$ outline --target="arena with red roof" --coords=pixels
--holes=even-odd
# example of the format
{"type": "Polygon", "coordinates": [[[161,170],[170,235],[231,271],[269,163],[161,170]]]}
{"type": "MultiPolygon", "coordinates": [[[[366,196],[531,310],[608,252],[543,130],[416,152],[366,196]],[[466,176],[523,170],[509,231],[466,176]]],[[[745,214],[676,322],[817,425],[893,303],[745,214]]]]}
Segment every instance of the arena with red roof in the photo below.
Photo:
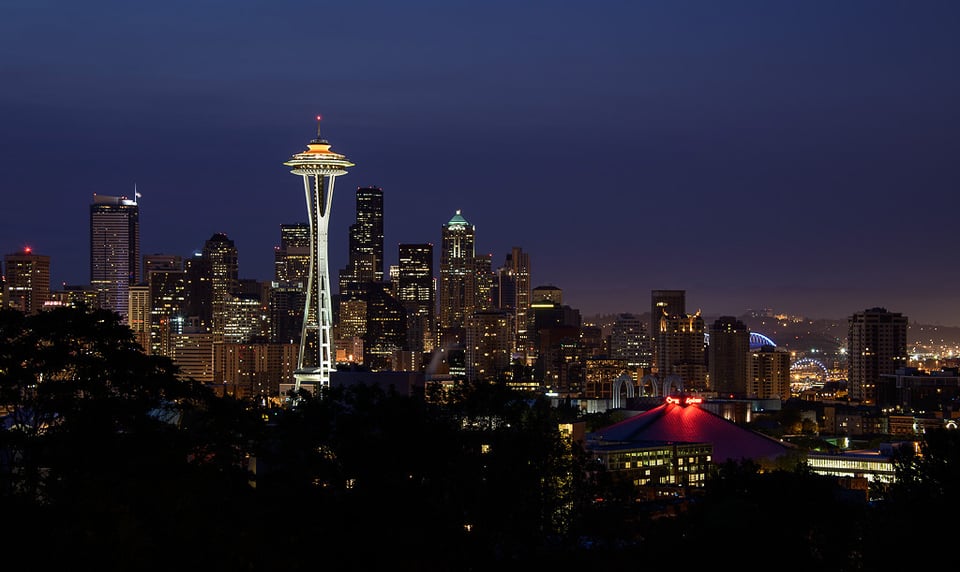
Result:
{"type": "Polygon", "coordinates": [[[795,450],[794,446],[738,425],[699,406],[699,398],[681,397],[668,397],[663,404],[586,435],[586,449],[600,450],[649,448],[655,444],[709,444],[712,448],[712,463],[719,464],[732,461],[750,460],[763,464],[775,461],[795,450]]]}

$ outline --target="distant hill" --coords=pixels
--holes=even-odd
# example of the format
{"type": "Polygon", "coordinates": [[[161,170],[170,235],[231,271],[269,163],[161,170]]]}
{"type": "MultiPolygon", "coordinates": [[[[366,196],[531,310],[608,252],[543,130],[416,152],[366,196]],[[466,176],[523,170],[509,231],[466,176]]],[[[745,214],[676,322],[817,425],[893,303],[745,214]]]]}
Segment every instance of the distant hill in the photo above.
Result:
{"type": "MultiPolygon", "coordinates": [[[[775,317],[745,314],[737,317],[753,332],[761,333],[773,340],[778,346],[806,353],[813,349],[831,356],[845,346],[848,333],[847,317],[831,319],[804,319],[797,317],[779,319],[775,317]]],[[[911,323],[908,326],[908,344],[911,348],[915,347],[935,349],[935,348],[960,347],[960,326],[946,326],[911,323]]],[[[618,314],[603,314],[584,317],[583,322],[601,326],[605,334],[608,334],[618,314]]],[[[650,312],[635,313],[645,324],[649,323],[650,312]]],[[[703,319],[708,327],[719,315],[704,315],[703,319]]]]}

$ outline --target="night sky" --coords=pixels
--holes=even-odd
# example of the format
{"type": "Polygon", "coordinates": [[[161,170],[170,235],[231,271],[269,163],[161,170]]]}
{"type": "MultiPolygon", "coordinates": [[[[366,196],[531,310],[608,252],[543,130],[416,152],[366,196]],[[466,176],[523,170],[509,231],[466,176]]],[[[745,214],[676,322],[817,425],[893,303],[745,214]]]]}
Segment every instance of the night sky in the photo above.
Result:
{"type": "Polygon", "coordinates": [[[214,233],[225,232],[238,246],[241,277],[270,280],[280,224],[306,221],[302,183],[282,164],[316,135],[315,115],[323,114],[322,136],[357,165],[337,182],[329,234],[332,279],[347,260],[347,229],[355,220],[355,188],[376,185],[384,190],[386,264],[396,264],[398,242],[432,242],[439,249],[442,225],[458,210],[476,227],[477,253],[491,253],[496,267],[514,245],[531,254],[532,284],[562,287],[565,303],[589,314],[648,311],[652,289],[686,289],[688,311],[736,315],[761,307],[812,318],[839,318],[878,305],[925,324],[960,325],[960,266],[957,262],[960,166],[960,1],[549,1],[168,1],[161,2],[33,0],[0,6],[0,247],[6,255],[28,246],[50,257],[53,286],[89,283],[89,207],[93,194],[141,196],[142,253],[192,254],[214,233]]]}

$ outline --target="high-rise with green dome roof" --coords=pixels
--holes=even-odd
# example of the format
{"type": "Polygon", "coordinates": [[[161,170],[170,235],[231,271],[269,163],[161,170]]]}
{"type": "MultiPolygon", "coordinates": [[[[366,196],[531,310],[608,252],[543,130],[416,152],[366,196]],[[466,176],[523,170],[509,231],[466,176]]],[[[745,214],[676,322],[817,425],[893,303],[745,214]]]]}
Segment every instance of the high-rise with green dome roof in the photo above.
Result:
{"type": "Polygon", "coordinates": [[[465,325],[465,319],[472,311],[474,304],[473,266],[475,255],[475,227],[461,215],[461,211],[457,210],[455,214],[442,228],[440,261],[439,302],[439,327],[443,330],[462,330],[465,325]]]}

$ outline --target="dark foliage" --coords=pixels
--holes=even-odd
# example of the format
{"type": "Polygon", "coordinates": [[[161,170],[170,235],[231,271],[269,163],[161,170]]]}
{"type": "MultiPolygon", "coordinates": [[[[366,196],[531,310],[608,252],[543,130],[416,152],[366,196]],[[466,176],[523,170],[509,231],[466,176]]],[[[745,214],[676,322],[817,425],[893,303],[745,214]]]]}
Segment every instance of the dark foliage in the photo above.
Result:
{"type": "MultiPolygon", "coordinates": [[[[959,508],[960,446],[956,433],[929,433],[921,456],[903,455],[898,461],[898,480],[878,507],[848,496],[834,480],[811,473],[805,467],[763,472],[750,461],[723,465],[699,494],[640,500],[633,485],[589,462],[583,450],[563,439],[557,427],[578,413],[495,383],[462,384],[444,399],[411,397],[364,385],[331,389],[318,396],[303,395],[295,408],[273,408],[215,396],[199,383],[180,379],[169,360],[144,355],[114,314],[64,309],[32,316],[0,311],[0,399],[5,421],[0,437],[0,515],[8,558],[23,555],[38,569],[91,567],[100,570],[148,571],[182,569],[272,571],[341,570],[482,571],[501,568],[546,568],[557,571],[646,566],[676,566],[695,557],[735,557],[751,567],[787,562],[791,568],[839,571],[883,569],[891,557],[936,538],[935,522],[959,508]]],[[[933,562],[940,553],[924,552],[915,563],[933,562]]]]}

